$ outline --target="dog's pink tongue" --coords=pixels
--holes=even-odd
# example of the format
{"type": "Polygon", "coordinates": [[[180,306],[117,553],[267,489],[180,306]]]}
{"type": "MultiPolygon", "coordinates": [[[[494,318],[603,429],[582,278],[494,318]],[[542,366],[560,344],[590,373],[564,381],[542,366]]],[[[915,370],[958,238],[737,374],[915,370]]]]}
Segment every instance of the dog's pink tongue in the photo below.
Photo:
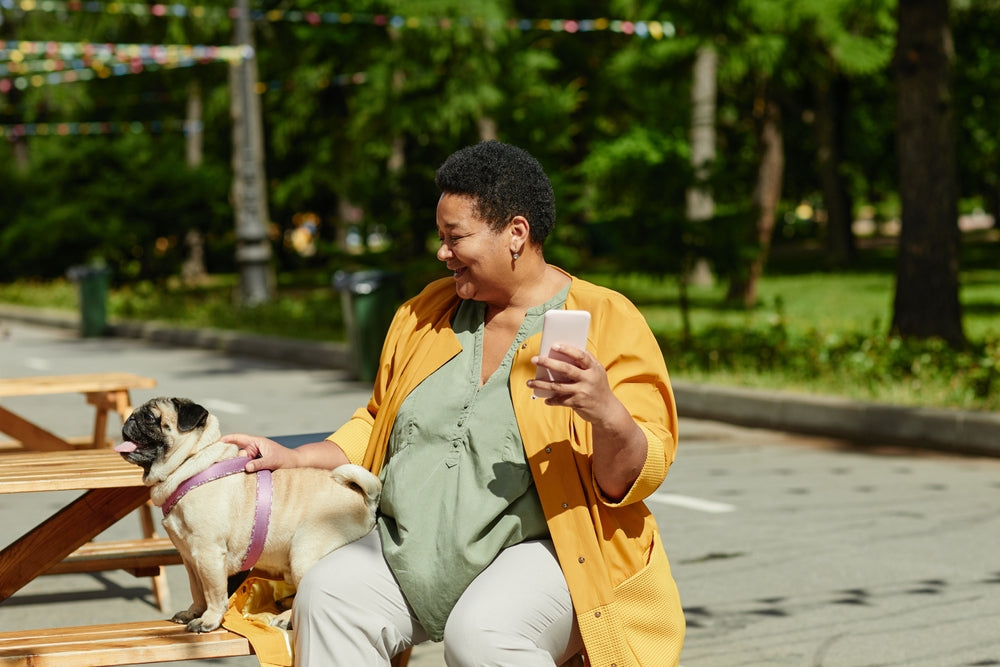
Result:
{"type": "Polygon", "coordinates": [[[138,447],[135,442],[126,441],[119,444],[114,447],[114,451],[121,453],[129,453],[135,451],[138,447]]]}

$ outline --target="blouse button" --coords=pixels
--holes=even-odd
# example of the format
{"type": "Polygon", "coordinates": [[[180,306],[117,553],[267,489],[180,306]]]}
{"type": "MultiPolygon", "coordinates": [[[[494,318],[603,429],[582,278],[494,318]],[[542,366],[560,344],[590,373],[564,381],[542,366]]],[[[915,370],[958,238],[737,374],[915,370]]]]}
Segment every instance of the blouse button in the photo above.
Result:
{"type": "Polygon", "coordinates": [[[566,502],[562,503],[562,507],[563,509],[567,509],[568,507],[568,503],[564,503],[566,502]]]}
{"type": "Polygon", "coordinates": [[[523,343],[521,347],[521,349],[527,349],[527,347],[528,347],[526,343],[523,343]]]}
{"type": "Polygon", "coordinates": [[[545,452],[547,453],[551,453],[552,450],[550,446],[548,446],[545,448],[545,452]]]}

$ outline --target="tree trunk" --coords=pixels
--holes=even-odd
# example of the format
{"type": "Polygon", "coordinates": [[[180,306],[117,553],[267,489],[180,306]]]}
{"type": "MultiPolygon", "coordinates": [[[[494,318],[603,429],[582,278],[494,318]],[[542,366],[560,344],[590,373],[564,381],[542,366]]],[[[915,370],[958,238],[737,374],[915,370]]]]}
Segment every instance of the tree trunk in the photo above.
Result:
{"type": "MultiPolygon", "coordinates": [[[[233,199],[236,221],[236,259],[240,272],[240,301],[243,305],[254,306],[271,300],[274,293],[275,277],[271,261],[271,248],[267,233],[269,218],[267,211],[266,182],[264,167],[263,132],[260,103],[256,90],[257,68],[255,55],[250,55],[230,66],[231,113],[233,120],[233,199]]],[[[237,0],[236,44],[250,49],[253,45],[248,0],[237,0]]]]}
{"type": "Polygon", "coordinates": [[[188,86],[188,93],[186,109],[185,134],[185,144],[186,164],[190,167],[199,167],[203,162],[203,136],[202,91],[200,82],[196,79],[192,79],[188,86]]]}
{"type": "Polygon", "coordinates": [[[964,343],[959,293],[959,258],[960,238],[957,222],[956,144],[951,70],[954,54],[950,31],[947,0],[900,0],[898,7],[898,35],[895,62],[898,96],[897,102],[899,179],[902,213],[892,327],[892,332],[904,337],[925,338],[941,337],[954,347],[964,343]]]}
{"type": "MultiPolygon", "coordinates": [[[[714,215],[714,198],[708,182],[711,175],[712,164],[716,156],[716,130],[715,126],[718,58],[716,50],[710,45],[704,45],[698,49],[695,62],[692,68],[692,87],[691,98],[692,108],[690,133],[691,159],[694,181],[686,193],[686,216],[689,221],[707,225],[714,215]]],[[[703,257],[697,257],[692,266],[683,265],[680,278],[682,292],[681,313],[685,337],[690,336],[689,314],[686,309],[686,284],[711,285],[714,281],[711,267],[703,257]]]]}
{"type": "Polygon", "coordinates": [[[817,104],[818,170],[827,218],[825,244],[827,266],[843,268],[853,263],[856,253],[856,249],[852,228],[852,210],[851,199],[840,172],[843,120],[845,116],[844,104],[847,81],[842,75],[831,78],[823,76],[817,80],[815,86],[817,104]]]}
{"type": "Polygon", "coordinates": [[[756,305],[758,284],[768,258],[777,210],[781,194],[784,164],[783,138],[780,122],[780,112],[774,100],[764,99],[760,105],[762,115],[759,136],[761,152],[757,181],[753,195],[754,208],[757,214],[755,228],[757,252],[742,279],[734,278],[730,284],[726,300],[742,302],[747,308],[756,305]]]}
{"type": "Polygon", "coordinates": [[[690,160],[694,175],[694,183],[686,192],[686,212],[688,220],[697,221],[710,220],[714,214],[714,200],[707,182],[710,176],[711,164],[716,156],[715,129],[717,54],[713,47],[705,46],[699,48],[692,72],[692,110],[690,134],[691,154],[690,160]]]}

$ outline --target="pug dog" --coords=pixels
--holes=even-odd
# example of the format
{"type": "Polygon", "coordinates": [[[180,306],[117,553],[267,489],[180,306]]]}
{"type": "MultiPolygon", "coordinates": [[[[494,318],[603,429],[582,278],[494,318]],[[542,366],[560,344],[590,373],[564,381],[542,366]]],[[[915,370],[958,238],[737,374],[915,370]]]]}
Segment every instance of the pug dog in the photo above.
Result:
{"type": "MultiPolygon", "coordinates": [[[[165,509],[164,528],[181,555],[188,575],[193,601],[189,608],[174,615],[171,621],[184,624],[189,632],[209,632],[219,627],[228,603],[227,578],[240,571],[252,541],[257,551],[260,543],[252,540],[252,531],[262,532],[259,523],[255,528],[258,476],[239,471],[193,487],[177,499],[174,495],[179,486],[218,462],[239,457],[239,447],[222,441],[218,419],[203,407],[188,399],[160,397],[150,400],[133,411],[122,428],[123,442],[114,448],[128,461],[142,467],[144,483],[150,487],[152,503],[165,509]]],[[[377,477],[358,465],[343,465],[331,470],[306,468],[280,469],[271,472],[272,504],[263,548],[254,567],[255,571],[282,578],[296,588],[306,571],[324,555],[369,533],[374,526],[381,485],[377,477]]],[[[291,609],[275,618],[273,624],[288,630],[291,626],[291,609]]]]}

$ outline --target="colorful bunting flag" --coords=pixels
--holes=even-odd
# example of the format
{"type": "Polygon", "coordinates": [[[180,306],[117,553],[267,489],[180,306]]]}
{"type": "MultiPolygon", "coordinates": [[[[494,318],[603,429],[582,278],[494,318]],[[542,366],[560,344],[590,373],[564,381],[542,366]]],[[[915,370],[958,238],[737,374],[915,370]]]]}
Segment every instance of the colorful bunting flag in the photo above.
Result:
{"type": "Polygon", "coordinates": [[[0,137],[13,139],[30,136],[70,136],[93,135],[132,134],[152,133],[157,134],[180,132],[186,134],[201,132],[201,124],[179,120],[153,121],[72,122],[56,123],[31,123],[0,125],[0,137]]]}
{"type": "MultiPolygon", "coordinates": [[[[675,33],[674,25],[668,20],[627,20],[600,18],[592,19],[530,19],[490,20],[474,17],[445,18],[363,13],[308,11],[286,9],[256,10],[249,12],[253,21],[302,23],[316,26],[357,24],[402,29],[430,28],[448,30],[455,25],[526,31],[544,31],[574,33],[605,31],[645,38],[661,39],[673,37],[675,33]]],[[[122,2],[103,3],[79,0],[60,1],[54,0],[0,0],[0,9],[8,10],[58,12],[84,12],[120,15],[209,19],[218,22],[226,18],[236,18],[237,8],[205,7],[201,6],[189,7],[178,4],[150,4],[122,2]]]]}

